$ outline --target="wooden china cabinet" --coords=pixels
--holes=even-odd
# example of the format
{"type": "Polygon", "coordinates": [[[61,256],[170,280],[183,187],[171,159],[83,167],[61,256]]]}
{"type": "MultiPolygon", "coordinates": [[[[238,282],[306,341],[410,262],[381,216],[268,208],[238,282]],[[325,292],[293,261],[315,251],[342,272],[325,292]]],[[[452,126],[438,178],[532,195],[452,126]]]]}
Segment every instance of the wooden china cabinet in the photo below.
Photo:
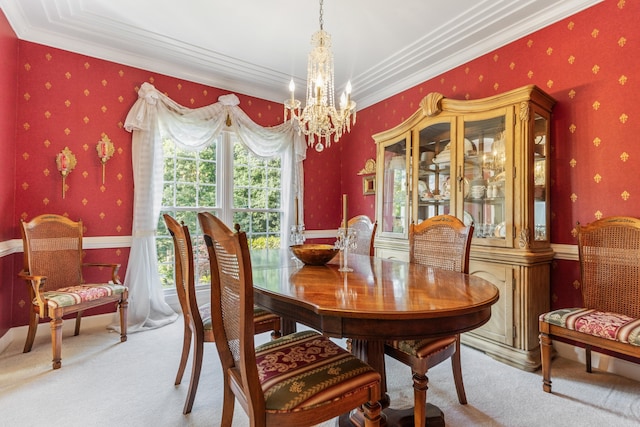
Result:
{"type": "Polygon", "coordinates": [[[549,240],[550,209],[549,202],[549,162],[551,110],[556,101],[534,85],[479,100],[453,100],[436,93],[429,94],[421,101],[419,109],[402,124],[373,136],[377,145],[376,198],[376,217],[378,224],[375,240],[376,256],[408,260],[408,225],[439,214],[452,214],[475,226],[470,257],[470,274],[480,276],[493,282],[500,289],[500,299],[492,308],[492,317],[488,324],[463,335],[462,342],[514,366],[531,371],[540,367],[540,353],[538,339],[538,315],[549,310],[550,288],[550,266],[553,256],[549,240]]]}

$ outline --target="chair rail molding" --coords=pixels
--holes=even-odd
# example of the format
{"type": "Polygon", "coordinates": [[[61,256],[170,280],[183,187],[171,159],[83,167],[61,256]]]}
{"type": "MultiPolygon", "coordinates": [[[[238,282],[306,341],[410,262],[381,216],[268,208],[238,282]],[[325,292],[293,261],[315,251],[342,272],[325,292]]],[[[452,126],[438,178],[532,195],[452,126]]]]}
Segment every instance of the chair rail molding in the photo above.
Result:
{"type": "MultiPolygon", "coordinates": [[[[85,237],[83,240],[83,249],[97,249],[131,247],[132,236],[97,236],[95,237],[85,237]]],[[[554,252],[554,259],[578,261],[578,254],[577,245],[557,244],[550,244],[554,252]]],[[[0,257],[8,256],[14,253],[21,253],[23,250],[21,239],[12,239],[0,242],[0,257]]],[[[337,230],[328,229],[326,230],[305,230],[305,234],[307,238],[328,238],[337,236],[337,230]]]]}

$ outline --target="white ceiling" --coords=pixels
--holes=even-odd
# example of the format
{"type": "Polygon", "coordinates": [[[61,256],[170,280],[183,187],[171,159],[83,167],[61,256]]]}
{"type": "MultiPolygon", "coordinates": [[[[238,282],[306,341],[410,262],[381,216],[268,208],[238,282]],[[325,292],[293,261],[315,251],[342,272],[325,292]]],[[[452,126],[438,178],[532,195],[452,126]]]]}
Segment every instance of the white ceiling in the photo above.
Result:
{"type": "MultiPolygon", "coordinates": [[[[319,29],[319,0],[0,0],[0,6],[20,39],[50,46],[277,102],[288,98],[288,84],[292,76],[296,82],[297,97],[302,98],[306,82],[307,57],[312,33],[319,29]]],[[[354,100],[363,108],[433,77],[597,3],[602,0],[325,0],[324,5],[324,28],[332,37],[335,66],[336,92],[342,92],[348,80],[352,82],[354,100]]]]}

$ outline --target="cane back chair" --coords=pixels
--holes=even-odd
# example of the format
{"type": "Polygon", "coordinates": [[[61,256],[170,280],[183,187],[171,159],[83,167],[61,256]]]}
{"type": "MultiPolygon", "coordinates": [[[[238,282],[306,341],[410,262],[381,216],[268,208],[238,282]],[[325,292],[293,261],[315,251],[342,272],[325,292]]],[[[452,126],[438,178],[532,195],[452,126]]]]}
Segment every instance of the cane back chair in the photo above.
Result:
{"type": "Polygon", "coordinates": [[[209,253],[212,283],[212,315],[217,347],[222,365],[224,378],[224,400],[221,427],[231,427],[235,398],[249,416],[251,426],[310,426],[331,419],[362,405],[367,427],[378,426],[380,421],[380,374],[368,365],[317,332],[312,331],[296,332],[254,348],[253,297],[253,284],[250,255],[245,233],[236,228],[235,234],[217,218],[207,212],[198,214],[209,253]]]}
{"type": "MultiPolygon", "coordinates": [[[[465,226],[462,221],[452,215],[440,215],[429,218],[417,225],[411,223],[409,236],[410,244],[410,262],[447,270],[469,273],[469,254],[474,225],[465,226]]],[[[414,340],[393,341],[385,344],[385,353],[399,361],[410,366],[413,374],[414,400],[414,418],[417,426],[425,426],[427,388],[428,384],[427,371],[432,367],[451,357],[454,380],[459,402],[463,405],[467,403],[462,376],[460,353],[460,334],[453,336],[414,340]]]]}
{"type": "Polygon", "coordinates": [[[356,247],[354,250],[350,250],[351,253],[363,254],[365,255],[374,256],[374,239],[377,226],[377,222],[372,222],[368,216],[364,215],[358,215],[348,220],[348,228],[356,230],[356,247]]]}
{"type": "Polygon", "coordinates": [[[82,314],[84,310],[108,304],[118,305],[120,316],[120,342],[127,341],[127,321],[128,289],[120,283],[117,273],[121,264],[82,263],[83,221],[75,222],[63,216],[52,214],[45,214],[36,217],[28,222],[21,220],[21,230],[24,253],[24,269],[17,275],[27,283],[31,305],[28,333],[24,349],[25,353],[31,351],[40,318],[50,318],[53,359],[52,363],[53,369],[59,369],[61,365],[61,352],[63,316],[75,313],[76,317],[74,336],[79,334],[82,314]],[[110,269],[109,279],[103,283],[84,283],[83,270],[86,266],[110,269]]]}
{"type": "MultiPolygon", "coordinates": [[[[174,242],[174,265],[176,290],[183,315],[184,325],[183,345],[180,362],[174,385],[180,385],[189,356],[192,339],[193,339],[193,352],[191,376],[183,413],[187,414],[191,412],[198,386],[202,366],[204,342],[214,342],[214,336],[209,303],[199,304],[196,296],[194,266],[193,249],[190,233],[187,225],[181,224],[168,214],[164,214],[163,218],[174,242]]],[[[270,331],[273,338],[280,337],[281,322],[280,317],[260,308],[255,307],[254,314],[255,330],[257,334],[270,331]]]]}
{"type": "Polygon", "coordinates": [[[600,219],[585,225],[577,224],[578,246],[583,307],[563,308],[542,314],[539,319],[543,391],[551,392],[551,373],[552,339],[559,337],[585,345],[586,371],[592,373],[591,356],[592,347],[604,349],[640,359],[640,219],[631,217],[615,216],[600,219]]]}

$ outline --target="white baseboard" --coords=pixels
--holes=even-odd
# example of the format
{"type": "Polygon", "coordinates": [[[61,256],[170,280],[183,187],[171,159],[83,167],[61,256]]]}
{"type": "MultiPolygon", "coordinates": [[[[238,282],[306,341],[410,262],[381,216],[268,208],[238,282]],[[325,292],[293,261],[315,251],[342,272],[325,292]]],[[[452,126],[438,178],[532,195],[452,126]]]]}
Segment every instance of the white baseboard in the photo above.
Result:
{"type": "MultiPolygon", "coordinates": [[[[640,365],[635,363],[593,351],[592,352],[592,369],[611,373],[638,381],[640,381],[640,365]]],[[[554,341],[553,346],[560,357],[579,362],[583,364],[586,362],[585,352],[584,348],[578,347],[562,342],[554,341]]]]}

